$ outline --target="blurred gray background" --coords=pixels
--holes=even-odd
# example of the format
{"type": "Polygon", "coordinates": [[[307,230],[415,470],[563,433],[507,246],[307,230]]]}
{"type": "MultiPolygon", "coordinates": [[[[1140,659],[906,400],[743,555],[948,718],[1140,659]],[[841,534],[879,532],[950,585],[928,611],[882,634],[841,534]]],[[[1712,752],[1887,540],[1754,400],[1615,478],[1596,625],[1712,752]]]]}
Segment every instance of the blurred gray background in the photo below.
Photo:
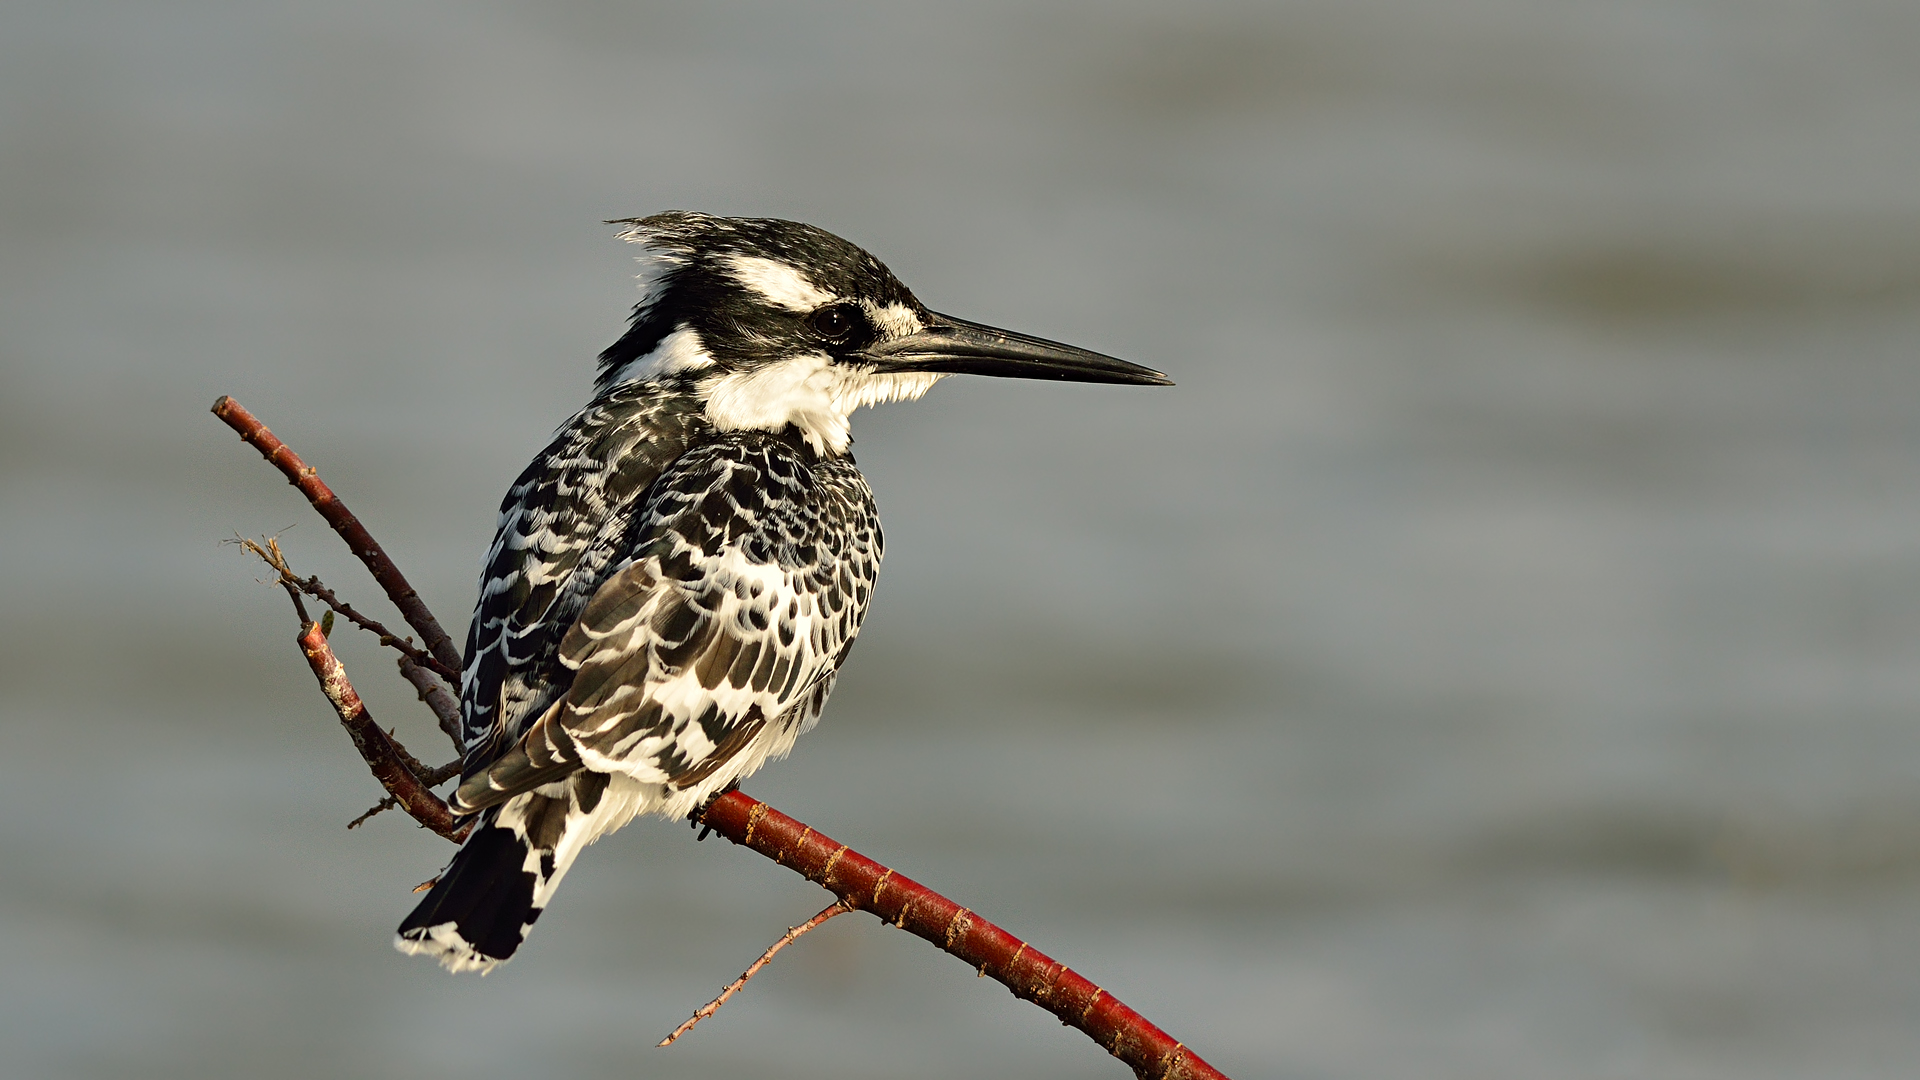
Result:
{"type": "MultiPolygon", "coordinates": [[[[499,493],[584,394],[634,298],[630,253],[600,220],[672,208],[803,218],[869,246],[936,308],[1108,351],[1171,372],[1174,391],[949,380],[921,403],[860,414],[854,429],[892,541],[878,601],[823,726],[748,789],[1033,938],[1241,1078],[1876,1078],[1920,1075],[1920,6],[1898,0],[1616,3],[1331,1],[1290,4],[955,4],[9,3],[0,18],[0,1072],[10,1077],[1123,1077],[1118,1062],[930,947],[858,915],[825,926],[678,1047],[650,1046],[824,895],[762,859],[663,822],[637,823],[584,858],[522,957],[489,979],[454,978],[388,949],[390,931],[451,849],[392,814],[343,830],[378,795],[297,656],[287,602],[224,537],[281,531],[295,563],[385,613],[376,590],[294,492],[206,412],[233,393],[318,465],[452,625],[463,627],[499,493]]],[[[341,633],[343,655],[379,718],[436,761],[446,749],[373,646],[341,633]]]]}

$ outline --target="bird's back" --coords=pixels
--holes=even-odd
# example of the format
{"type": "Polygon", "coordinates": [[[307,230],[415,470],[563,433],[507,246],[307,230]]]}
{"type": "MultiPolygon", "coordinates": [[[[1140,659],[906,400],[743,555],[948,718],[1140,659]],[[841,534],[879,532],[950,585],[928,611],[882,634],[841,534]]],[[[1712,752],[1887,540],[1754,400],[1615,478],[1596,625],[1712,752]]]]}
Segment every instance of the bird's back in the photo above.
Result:
{"type": "Polygon", "coordinates": [[[692,445],[715,434],[695,403],[634,383],[601,396],[571,418],[511,485],[501,504],[496,533],[486,557],[465,650],[461,695],[465,757],[463,777],[471,776],[504,753],[571,684],[572,672],[555,662],[559,643],[605,578],[623,561],[634,539],[633,526],[655,481],[692,445]]]}

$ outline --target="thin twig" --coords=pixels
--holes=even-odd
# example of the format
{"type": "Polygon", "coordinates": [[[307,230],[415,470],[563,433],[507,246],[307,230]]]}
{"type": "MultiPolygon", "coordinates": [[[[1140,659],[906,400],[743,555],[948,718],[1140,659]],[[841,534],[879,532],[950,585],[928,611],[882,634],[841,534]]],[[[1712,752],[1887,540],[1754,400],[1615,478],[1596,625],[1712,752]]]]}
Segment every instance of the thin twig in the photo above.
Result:
{"type": "Polygon", "coordinates": [[[403,658],[425,667],[439,676],[457,681],[460,676],[458,670],[444,669],[438,660],[412,643],[411,639],[398,636],[378,621],[360,612],[350,604],[342,600],[315,575],[302,578],[293,572],[276,537],[267,537],[264,544],[238,536],[236,542],[268,564],[276,572],[280,584],[318,599],[351,622],[376,636],[380,644],[394,649],[402,654],[403,658]]]}
{"type": "MultiPolygon", "coordinates": [[[[366,622],[357,617],[349,606],[338,602],[316,575],[302,580],[292,570],[288,559],[275,537],[265,538],[264,544],[242,537],[234,541],[268,564],[278,575],[278,581],[289,593],[304,628],[309,621],[301,593],[322,598],[333,611],[343,611],[365,628],[366,622]]],[[[403,655],[399,661],[400,672],[418,689],[420,698],[434,712],[440,728],[453,740],[456,752],[464,750],[459,734],[458,706],[444,684],[410,655],[403,655]]],[[[458,763],[438,769],[428,769],[395,743],[410,771],[422,778],[437,773],[442,781],[458,768],[458,763]]],[[[326,638],[331,628],[332,616],[329,612],[322,624],[321,635],[326,638]]],[[[402,649],[403,653],[410,652],[430,664],[435,661],[416,650],[402,649]]],[[[383,633],[382,644],[393,644],[393,639],[383,633]]],[[[384,632],[376,622],[371,627],[384,632]]]]}
{"type": "MultiPolygon", "coordinates": [[[[290,583],[283,580],[279,583],[284,586],[296,611],[297,616],[304,631],[309,625],[314,625],[301,598],[300,591],[290,583]]],[[[322,632],[323,636],[331,627],[327,626],[322,632]]]]}
{"type": "MultiPolygon", "coordinates": [[[[421,784],[428,788],[433,788],[460,774],[463,762],[456,760],[440,767],[416,774],[421,784]]],[[[389,795],[359,817],[348,823],[347,828],[351,830],[378,814],[398,806],[398,800],[389,795]]],[[[403,748],[399,748],[406,759],[412,761],[411,756],[406,754],[403,748]]]]}
{"type": "Polygon", "coordinates": [[[388,796],[347,824],[346,828],[351,831],[378,814],[398,806],[398,800],[391,796],[388,796]]]}
{"type": "Polygon", "coordinates": [[[683,1023],[658,1043],[658,1047],[669,1046],[703,1020],[711,1016],[729,999],[742,989],[750,979],[769,963],[780,950],[833,917],[854,910],[843,898],[830,905],[800,926],[792,927],[766,950],[740,977],[730,984],[714,999],[695,1012],[691,1018],[683,1023]]]}
{"type": "Polygon", "coordinates": [[[429,611],[421,597],[359,520],[318,477],[317,472],[273,434],[258,419],[231,397],[223,395],[214,404],[211,411],[253,446],[299,490],[364,563],[406,620],[422,637],[426,650],[448,670],[457,671],[462,664],[458,647],[429,611]]]}
{"type": "Polygon", "coordinates": [[[444,678],[459,679],[458,669],[444,669],[438,660],[424,650],[412,645],[412,638],[396,635],[381,623],[362,613],[343,601],[316,576],[310,576],[304,579],[295,579],[294,584],[302,591],[318,599],[351,622],[376,636],[380,644],[394,649],[402,654],[404,658],[423,666],[444,678]]]}
{"type": "Polygon", "coordinates": [[[415,688],[420,698],[434,714],[442,731],[450,738],[456,752],[464,753],[464,745],[461,733],[460,707],[454,694],[430,671],[408,658],[402,657],[398,663],[399,671],[415,688]]]}
{"type": "MultiPolygon", "coordinates": [[[[399,659],[399,675],[405,676],[426,703],[457,752],[465,751],[461,737],[461,708],[443,682],[416,660],[437,663],[431,656],[397,642],[385,627],[359,616],[317,577],[300,578],[280,548],[280,537],[269,535],[261,545],[243,536],[235,536],[234,541],[271,567],[300,615],[300,626],[307,626],[307,605],[300,602],[300,593],[321,598],[332,611],[341,611],[352,621],[379,634],[381,646],[393,646],[403,653],[399,659]]],[[[411,755],[407,755],[407,766],[417,776],[426,776],[428,770],[411,755]]],[[[332,631],[332,613],[328,613],[321,629],[321,637],[332,631]]]]}

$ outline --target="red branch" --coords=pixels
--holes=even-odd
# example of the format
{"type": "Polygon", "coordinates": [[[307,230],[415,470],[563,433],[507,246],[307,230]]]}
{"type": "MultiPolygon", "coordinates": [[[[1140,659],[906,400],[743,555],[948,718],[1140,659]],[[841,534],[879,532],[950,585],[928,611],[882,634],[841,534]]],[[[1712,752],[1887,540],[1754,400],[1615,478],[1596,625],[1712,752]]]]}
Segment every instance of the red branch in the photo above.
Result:
{"type": "Polygon", "coordinates": [[[407,765],[408,754],[388,735],[376,725],[348,679],[318,623],[308,623],[297,640],[326,697],[333,704],[343,726],[375,776],[404,810],[427,828],[456,843],[463,841],[470,827],[457,821],[445,803],[430,791],[407,765]]]}
{"type": "MultiPolygon", "coordinates": [[[[718,797],[705,811],[702,824],[824,886],[851,908],[863,909],[934,944],[1085,1033],[1145,1080],[1226,1080],[1200,1057],[1093,983],[960,905],[736,790],[718,797]]],[[[460,658],[446,634],[386,554],[311,468],[235,401],[223,395],[212,410],[287,475],[365,563],[410,624],[421,633],[435,659],[458,671],[460,658]]],[[[409,767],[410,755],[372,721],[318,625],[303,619],[302,650],[362,756],[401,808],[430,830],[459,843],[467,830],[419,778],[427,769],[409,767]]],[[[430,701],[444,721],[446,702],[430,701]]],[[[429,688],[413,680],[425,699],[429,688]]]]}
{"type": "Polygon", "coordinates": [[[955,902],[736,790],[720,796],[707,809],[700,823],[821,885],[848,903],[932,943],[1007,986],[1018,997],[1033,1002],[1084,1033],[1134,1070],[1142,1080],[1226,1079],[1199,1056],[1095,984],[955,902]]]}
{"type": "Polygon", "coordinates": [[[238,402],[225,394],[215,401],[211,411],[256,449],[288,478],[363,562],[411,626],[421,634],[427,651],[447,669],[457,672],[461,666],[460,651],[395,564],[365,528],[308,465],[238,402]]]}

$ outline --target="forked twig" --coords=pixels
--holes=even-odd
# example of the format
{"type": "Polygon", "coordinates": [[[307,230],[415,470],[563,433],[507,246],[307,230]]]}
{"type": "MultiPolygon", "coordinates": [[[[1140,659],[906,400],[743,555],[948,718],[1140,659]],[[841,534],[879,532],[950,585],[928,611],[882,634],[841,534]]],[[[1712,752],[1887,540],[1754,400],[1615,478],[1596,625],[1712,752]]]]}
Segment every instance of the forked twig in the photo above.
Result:
{"type": "Polygon", "coordinates": [[[446,804],[431,791],[421,778],[433,772],[420,765],[399,743],[374,723],[366,707],[353,688],[318,623],[307,623],[297,640],[326,697],[332,703],[343,726],[375,776],[386,790],[416,821],[449,840],[461,843],[471,826],[456,819],[446,804]]]}
{"type": "Polygon", "coordinates": [[[378,781],[389,791],[389,797],[347,825],[350,830],[386,808],[404,805],[417,821],[450,840],[463,840],[470,827],[458,824],[448,807],[429,789],[459,771],[459,762],[431,769],[414,758],[398,740],[375,724],[330,645],[331,613],[321,622],[312,621],[300,596],[304,591],[274,536],[261,543],[239,537],[238,543],[277,571],[277,581],[289,594],[302,628],[297,641],[331,705],[378,781]]]}
{"type": "MultiPolygon", "coordinates": [[[[459,759],[420,775],[417,777],[423,786],[429,788],[435,787],[459,774],[463,765],[459,759]]],[[[399,806],[399,800],[393,796],[388,796],[359,816],[348,823],[347,829],[352,830],[378,814],[399,806]]]]}
{"type": "Polygon", "coordinates": [[[320,600],[329,608],[361,628],[375,635],[381,645],[390,647],[401,653],[404,659],[457,683],[460,675],[458,670],[446,668],[435,658],[412,643],[411,639],[397,635],[380,622],[358,611],[350,604],[343,601],[316,576],[302,578],[293,572],[275,536],[266,538],[264,544],[242,537],[236,537],[236,542],[268,564],[276,573],[280,584],[320,600]]]}
{"type": "Polygon", "coordinates": [[[318,513],[330,524],[373,575],[411,627],[421,634],[427,651],[449,670],[457,671],[461,665],[460,651],[395,564],[365,528],[306,463],[234,399],[223,394],[213,405],[212,412],[255,448],[299,489],[318,513]]]}
{"type": "MultiPolygon", "coordinates": [[[[325,595],[331,611],[345,610],[349,617],[365,628],[365,623],[351,613],[352,609],[331,599],[335,595],[315,576],[303,579],[293,572],[277,537],[265,537],[263,543],[239,536],[235,542],[258,557],[277,573],[277,582],[289,593],[304,632],[311,622],[300,595],[325,595]]],[[[419,690],[421,700],[427,703],[439,720],[441,728],[454,740],[456,750],[461,749],[458,733],[457,707],[447,689],[408,654],[400,658],[400,670],[419,690]]],[[[428,768],[390,737],[393,748],[409,772],[430,787],[436,786],[459,771],[459,761],[436,768],[428,768]]],[[[328,640],[333,618],[330,611],[319,625],[319,637],[328,640]]],[[[347,827],[352,828],[385,807],[377,806],[347,827]]],[[[382,633],[382,644],[394,645],[392,637],[382,633]]]]}
{"type": "Polygon", "coordinates": [[[669,1046],[703,1020],[711,1016],[728,1000],[738,992],[785,947],[833,917],[855,910],[844,898],[830,905],[800,926],[792,927],[763,953],[740,977],[730,984],[714,999],[702,1007],[656,1045],[660,1047],[669,1046]]]}

